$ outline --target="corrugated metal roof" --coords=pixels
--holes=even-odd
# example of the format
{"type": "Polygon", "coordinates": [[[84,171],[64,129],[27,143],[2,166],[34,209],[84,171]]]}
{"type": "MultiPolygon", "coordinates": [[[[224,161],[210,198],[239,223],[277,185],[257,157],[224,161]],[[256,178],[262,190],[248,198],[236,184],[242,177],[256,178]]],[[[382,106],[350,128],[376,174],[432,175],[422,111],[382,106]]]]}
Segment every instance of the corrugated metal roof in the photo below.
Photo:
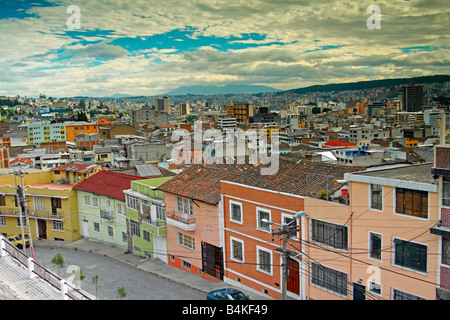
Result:
{"type": "Polygon", "coordinates": [[[158,176],[162,175],[161,172],[155,165],[151,164],[144,164],[140,165],[135,165],[136,170],[138,174],[138,176],[143,177],[156,176],[158,176]]]}
{"type": "Polygon", "coordinates": [[[118,200],[125,201],[125,196],[123,191],[130,188],[130,182],[134,180],[140,180],[146,178],[141,177],[103,170],[75,185],[73,189],[76,190],[94,193],[100,195],[104,195],[118,200]]]}

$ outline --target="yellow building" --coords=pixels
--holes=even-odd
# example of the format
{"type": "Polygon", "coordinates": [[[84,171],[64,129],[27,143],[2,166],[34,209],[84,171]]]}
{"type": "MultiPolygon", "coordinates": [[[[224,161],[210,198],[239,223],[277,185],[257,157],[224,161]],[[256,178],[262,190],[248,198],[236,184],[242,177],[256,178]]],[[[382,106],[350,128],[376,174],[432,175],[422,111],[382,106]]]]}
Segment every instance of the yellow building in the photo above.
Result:
{"type": "Polygon", "coordinates": [[[32,239],[49,240],[74,241],[80,238],[80,228],[78,214],[77,192],[73,188],[75,183],[82,180],[101,170],[100,166],[87,165],[71,163],[51,170],[24,174],[22,179],[14,174],[0,176],[0,233],[6,236],[21,234],[20,215],[20,206],[17,195],[16,182],[20,186],[23,178],[25,198],[25,207],[28,213],[29,221],[29,226],[26,225],[26,219],[23,219],[24,233],[28,235],[28,226],[31,233],[32,239]]]}

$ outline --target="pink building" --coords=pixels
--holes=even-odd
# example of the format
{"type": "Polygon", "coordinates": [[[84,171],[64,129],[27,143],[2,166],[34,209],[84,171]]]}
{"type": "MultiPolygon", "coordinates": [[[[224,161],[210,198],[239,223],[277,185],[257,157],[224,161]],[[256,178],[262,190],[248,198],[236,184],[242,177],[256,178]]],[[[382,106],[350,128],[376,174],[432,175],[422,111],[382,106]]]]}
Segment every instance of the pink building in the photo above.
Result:
{"type": "Polygon", "coordinates": [[[215,281],[223,280],[224,267],[223,262],[223,250],[222,227],[219,223],[219,218],[221,211],[220,180],[228,179],[233,180],[245,171],[241,169],[249,165],[242,165],[238,166],[232,165],[217,166],[213,165],[204,166],[200,165],[192,165],[181,173],[162,185],[158,189],[164,192],[166,211],[168,264],[196,274],[201,274],[204,278],[215,281]]]}

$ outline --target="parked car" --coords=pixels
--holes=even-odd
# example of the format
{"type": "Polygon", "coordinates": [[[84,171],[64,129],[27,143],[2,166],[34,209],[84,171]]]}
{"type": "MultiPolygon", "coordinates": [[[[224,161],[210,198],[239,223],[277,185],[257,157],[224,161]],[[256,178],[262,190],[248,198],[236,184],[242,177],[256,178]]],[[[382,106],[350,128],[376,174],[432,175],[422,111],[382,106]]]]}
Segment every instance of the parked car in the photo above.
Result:
{"type": "MultiPolygon", "coordinates": [[[[8,240],[14,245],[18,248],[21,249],[23,248],[23,242],[22,237],[19,233],[19,235],[8,236],[8,240]]],[[[29,239],[27,234],[26,236],[25,234],[25,243],[26,247],[29,247],[30,245],[29,239]]]]}
{"type": "Polygon", "coordinates": [[[219,289],[212,291],[207,294],[207,300],[250,300],[249,297],[240,291],[235,289],[229,288],[225,288],[223,289],[219,289]]]}

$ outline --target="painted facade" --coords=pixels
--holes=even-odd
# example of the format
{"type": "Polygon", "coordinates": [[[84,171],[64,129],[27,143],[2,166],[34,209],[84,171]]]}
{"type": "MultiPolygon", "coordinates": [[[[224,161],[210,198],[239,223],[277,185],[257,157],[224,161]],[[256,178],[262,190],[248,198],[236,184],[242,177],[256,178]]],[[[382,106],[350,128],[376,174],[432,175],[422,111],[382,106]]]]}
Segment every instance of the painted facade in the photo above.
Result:
{"type": "MultiPolygon", "coordinates": [[[[281,298],[282,288],[282,257],[279,249],[282,245],[281,237],[271,234],[277,230],[278,226],[292,221],[296,212],[304,210],[304,197],[249,186],[226,181],[221,181],[221,190],[223,205],[223,221],[225,261],[225,282],[238,286],[243,286],[247,289],[251,289],[277,299],[281,298]],[[260,220],[266,219],[276,224],[270,225],[260,220]]],[[[304,293],[305,277],[303,271],[300,240],[302,236],[301,221],[291,222],[301,229],[290,238],[288,248],[292,254],[287,262],[291,269],[287,281],[287,295],[298,300],[304,293]]]]}
{"type": "Polygon", "coordinates": [[[402,167],[376,170],[351,174],[346,177],[350,180],[352,218],[350,222],[352,248],[350,252],[351,273],[348,275],[349,289],[353,289],[349,299],[396,300],[436,300],[436,276],[438,272],[438,263],[440,258],[437,254],[439,246],[438,238],[429,232],[439,222],[438,203],[438,187],[431,174],[431,163],[402,167]]]}
{"type": "Polygon", "coordinates": [[[149,258],[158,258],[167,263],[167,241],[166,210],[164,200],[165,196],[163,192],[156,189],[163,183],[171,179],[171,177],[148,179],[136,181],[131,181],[131,188],[124,191],[126,202],[126,216],[128,220],[128,250],[134,254],[149,258]]]}

